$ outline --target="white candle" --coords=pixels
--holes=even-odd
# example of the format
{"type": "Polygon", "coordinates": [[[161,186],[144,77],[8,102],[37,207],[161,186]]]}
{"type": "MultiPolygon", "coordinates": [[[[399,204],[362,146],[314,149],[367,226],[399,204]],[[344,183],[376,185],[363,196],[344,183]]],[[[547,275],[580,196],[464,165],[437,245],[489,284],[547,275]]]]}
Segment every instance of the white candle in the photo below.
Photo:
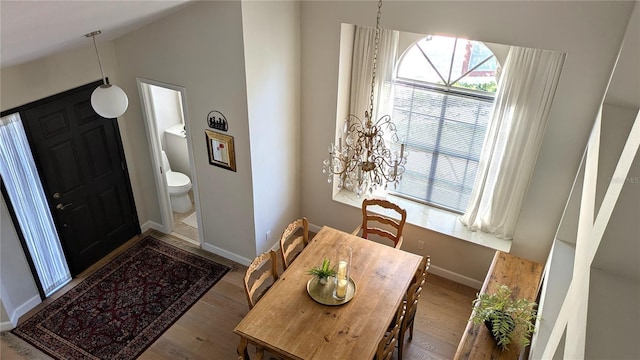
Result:
{"type": "Polygon", "coordinates": [[[342,298],[341,299],[346,297],[347,288],[348,284],[348,280],[339,278],[337,281],[336,286],[336,292],[335,294],[338,298],[342,298]]]}
{"type": "Polygon", "coordinates": [[[337,278],[340,279],[346,279],[346,272],[347,262],[345,261],[339,261],[337,273],[337,278]]]}

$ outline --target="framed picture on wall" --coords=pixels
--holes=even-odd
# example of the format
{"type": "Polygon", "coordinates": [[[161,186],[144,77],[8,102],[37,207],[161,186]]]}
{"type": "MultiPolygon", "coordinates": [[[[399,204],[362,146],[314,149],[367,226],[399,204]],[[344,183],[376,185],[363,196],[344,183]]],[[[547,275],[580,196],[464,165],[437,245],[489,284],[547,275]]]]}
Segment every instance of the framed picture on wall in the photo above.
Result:
{"type": "Polygon", "coordinates": [[[205,129],[209,161],[210,164],[224,168],[235,172],[236,170],[234,146],[234,140],[232,136],[220,133],[205,129]]]}

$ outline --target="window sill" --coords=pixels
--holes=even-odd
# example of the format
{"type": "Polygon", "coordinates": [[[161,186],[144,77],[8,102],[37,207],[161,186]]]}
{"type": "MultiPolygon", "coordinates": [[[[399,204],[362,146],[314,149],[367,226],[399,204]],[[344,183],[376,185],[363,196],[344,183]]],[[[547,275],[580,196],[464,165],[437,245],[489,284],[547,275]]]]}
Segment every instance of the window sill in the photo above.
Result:
{"type": "MultiPolygon", "coordinates": [[[[391,195],[379,194],[373,194],[377,198],[385,198],[397,204],[401,207],[407,210],[407,223],[446,235],[481,246],[509,253],[512,241],[498,238],[494,235],[476,231],[471,231],[460,222],[459,215],[454,213],[421,204],[405,199],[391,195]]],[[[343,189],[334,196],[332,200],[345,204],[353,206],[357,208],[361,208],[362,198],[358,198],[355,193],[343,189]]]]}

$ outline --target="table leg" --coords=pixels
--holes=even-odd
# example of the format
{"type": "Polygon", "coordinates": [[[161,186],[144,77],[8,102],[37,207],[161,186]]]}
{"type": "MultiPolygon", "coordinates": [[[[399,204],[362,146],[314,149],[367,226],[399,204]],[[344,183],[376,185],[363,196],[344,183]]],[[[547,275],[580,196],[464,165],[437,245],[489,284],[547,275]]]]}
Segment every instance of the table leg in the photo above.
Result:
{"type": "Polygon", "coordinates": [[[237,354],[238,352],[239,357],[245,360],[250,360],[249,355],[247,350],[248,340],[244,337],[240,336],[240,342],[237,349],[237,354]]]}

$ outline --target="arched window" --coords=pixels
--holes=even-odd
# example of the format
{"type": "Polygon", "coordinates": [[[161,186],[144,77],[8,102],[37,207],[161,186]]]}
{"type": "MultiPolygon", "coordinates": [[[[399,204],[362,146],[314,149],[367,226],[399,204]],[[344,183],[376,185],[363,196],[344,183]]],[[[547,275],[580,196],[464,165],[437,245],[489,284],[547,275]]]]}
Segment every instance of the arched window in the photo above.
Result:
{"type": "Polygon", "coordinates": [[[393,119],[398,129],[398,136],[404,140],[409,155],[405,173],[400,184],[393,193],[460,213],[465,211],[474,182],[479,158],[489,117],[492,109],[499,71],[499,65],[492,51],[481,42],[445,36],[427,36],[414,44],[406,50],[399,60],[394,85],[393,119]]]}

